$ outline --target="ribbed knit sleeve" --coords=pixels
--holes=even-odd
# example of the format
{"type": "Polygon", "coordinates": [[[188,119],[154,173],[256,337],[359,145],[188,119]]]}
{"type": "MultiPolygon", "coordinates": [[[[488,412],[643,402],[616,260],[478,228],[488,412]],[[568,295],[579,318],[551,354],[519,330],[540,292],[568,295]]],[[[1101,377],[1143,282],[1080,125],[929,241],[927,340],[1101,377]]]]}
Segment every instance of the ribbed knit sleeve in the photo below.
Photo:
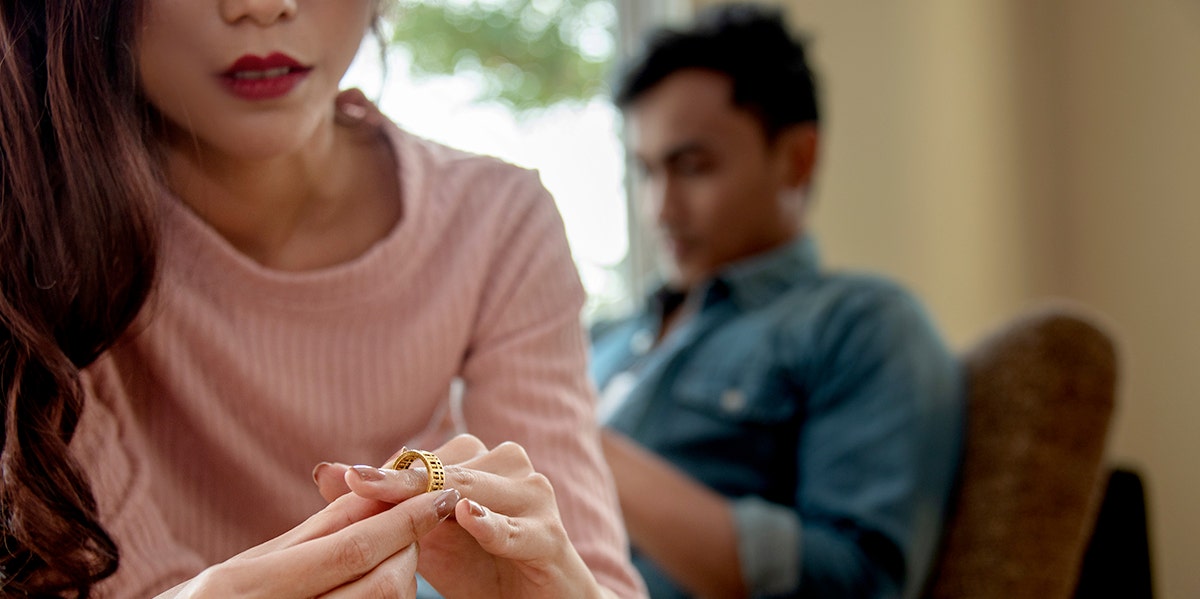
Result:
{"type": "Polygon", "coordinates": [[[468,430],[490,446],[508,439],[523,444],[537,468],[553,482],[562,515],[575,546],[602,584],[626,598],[640,595],[640,583],[624,566],[626,537],[618,513],[610,473],[600,451],[595,419],[594,392],[586,373],[586,344],[580,319],[584,293],[570,255],[561,220],[550,197],[536,180],[516,180],[509,189],[495,190],[498,195],[509,198],[510,209],[502,214],[503,225],[488,258],[487,277],[463,370],[464,383],[463,412],[468,430]]]}
{"type": "Polygon", "coordinates": [[[99,512],[106,529],[118,545],[120,558],[118,571],[95,589],[98,597],[151,597],[198,573],[205,565],[202,558],[173,538],[149,492],[144,444],[138,431],[127,426],[132,420],[111,361],[103,358],[84,373],[85,408],[71,445],[72,454],[84,466],[97,499],[99,512]]]}

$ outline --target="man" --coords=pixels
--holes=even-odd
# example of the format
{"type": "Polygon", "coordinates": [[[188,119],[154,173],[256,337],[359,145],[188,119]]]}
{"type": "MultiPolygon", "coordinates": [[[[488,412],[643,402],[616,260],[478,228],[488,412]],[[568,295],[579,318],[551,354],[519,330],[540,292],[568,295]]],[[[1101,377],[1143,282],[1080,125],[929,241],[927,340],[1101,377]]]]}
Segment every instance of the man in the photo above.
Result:
{"type": "Polygon", "coordinates": [[[918,592],[929,568],[959,457],[962,429],[962,378],[957,364],[914,297],[878,276],[822,272],[804,214],[820,141],[814,86],[801,44],[790,37],[777,12],[742,3],[709,11],[689,31],[660,31],[624,79],[616,97],[631,124],[631,143],[642,170],[646,211],[661,233],[670,274],[640,314],[593,329],[593,374],[601,391],[606,453],[614,472],[636,559],[654,597],[889,597],[918,592]]]}

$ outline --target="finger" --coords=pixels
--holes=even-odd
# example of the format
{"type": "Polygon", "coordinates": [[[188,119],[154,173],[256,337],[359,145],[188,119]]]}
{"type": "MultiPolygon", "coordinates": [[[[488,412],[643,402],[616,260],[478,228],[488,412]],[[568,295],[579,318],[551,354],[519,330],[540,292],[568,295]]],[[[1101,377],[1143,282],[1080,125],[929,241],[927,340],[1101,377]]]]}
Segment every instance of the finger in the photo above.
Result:
{"type": "MultiPolygon", "coordinates": [[[[552,515],[557,518],[557,507],[554,490],[545,475],[534,472],[518,477],[501,476],[494,473],[452,466],[446,469],[446,487],[458,490],[464,498],[469,498],[498,511],[514,517],[552,515]]],[[[346,476],[355,495],[381,502],[398,502],[415,495],[424,493],[426,482],[423,473],[419,475],[411,471],[398,471],[380,470],[371,479],[346,476]]]]}
{"type": "Polygon", "coordinates": [[[359,579],[388,559],[432,530],[453,511],[460,497],[456,490],[451,489],[440,493],[424,494],[327,535],[251,559],[226,562],[224,572],[233,583],[229,588],[260,588],[266,596],[311,596],[327,592],[359,579]],[[254,581],[261,587],[251,587],[254,581]]]}
{"type": "Polygon", "coordinates": [[[467,434],[460,434],[451,439],[434,451],[445,464],[457,464],[487,453],[488,449],[484,443],[475,436],[467,434]]]}
{"type": "Polygon", "coordinates": [[[390,465],[393,464],[398,457],[410,449],[406,446],[402,446],[399,450],[390,456],[384,463],[383,468],[390,468],[390,465]]]}
{"type": "Polygon", "coordinates": [[[516,444],[505,444],[486,456],[467,462],[470,466],[453,467],[446,472],[446,484],[459,489],[463,496],[510,515],[518,516],[538,510],[555,509],[555,497],[554,490],[545,476],[534,471],[522,449],[516,444]]]}
{"type": "MultiPolygon", "coordinates": [[[[463,495],[504,511],[521,510],[530,500],[529,493],[516,490],[529,477],[537,475],[524,448],[517,443],[505,442],[490,451],[484,450],[480,440],[463,434],[438,450],[442,452],[460,455],[471,453],[476,455],[459,465],[445,465],[445,486],[457,488],[463,495]]],[[[355,465],[345,472],[344,482],[355,494],[382,502],[398,503],[425,491],[428,486],[428,471],[414,463],[414,467],[401,470],[381,469],[363,465],[355,465]]],[[[553,490],[547,489],[546,494],[553,498],[553,490]]]]}
{"type": "Polygon", "coordinates": [[[402,470],[380,469],[365,465],[356,465],[348,469],[344,476],[344,484],[357,495],[379,501],[391,503],[399,503],[425,492],[428,485],[428,472],[424,469],[406,469],[402,470]]]}
{"type": "Polygon", "coordinates": [[[409,598],[416,597],[417,586],[416,579],[419,544],[413,543],[385,560],[361,578],[338,588],[323,596],[328,599],[347,599],[361,597],[386,597],[409,598]]]}
{"type": "Polygon", "coordinates": [[[393,503],[379,501],[348,493],[336,499],[324,508],[284,534],[238,554],[238,558],[252,558],[293,546],[309,540],[325,536],[371,516],[378,514],[392,507],[393,503]]]}
{"type": "Polygon", "coordinates": [[[341,92],[335,100],[336,111],[335,120],[339,125],[350,126],[361,124],[378,125],[380,117],[371,107],[370,102],[360,90],[354,89],[341,92]]]}
{"type": "Polygon", "coordinates": [[[350,490],[345,481],[345,474],[349,466],[345,464],[322,462],[313,469],[313,478],[320,494],[327,502],[331,502],[350,490]]]}
{"type": "Polygon", "coordinates": [[[548,520],[533,518],[517,518],[491,509],[469,498],[458,505],[455,516],[458,525],[475,540],[484,551],[496,557],[519,561],[536,560],[548,557],[558,551],[558,544],[567,542],[565,533],[548,535],[546,531],[563,530],[552,526],[548,520]]]}
{"type": "Polygon", "coordinates": [[[531,474],[535,471],[532,462],[524,448],[519,444],[512,442],[504,442],[489,451],[459,464],[462,466],[503,476],[518,478],[531,474]]]}
{"type": "MultiPolygon", "coordinates": [[[[580,596],[581,590],[568,581],[590,579],[587,565],[571,545],[570,540],[555,510],[532,517],[516,517],[493,510],[470,499],[460,501],[456,509],[456,521],[452,528],[471,536],[482,550],[494,557],[479,563],[484,575],[501,576],[507,579],[506,583],[514,588],[537,589],[537,596],[580,596]],[[487,568],[485,564],[494,564],[496,568],[487,568]]],[[[454,586],[457,578],[450,569],[439,573],[451,578],[441,588],[454,586]]],[[[519,592],[517,596],[528,596],[528,592],[519,592]]]]}
{"type": "MultiPolygon", "coordinates": [[[[395,470],[391,466],[399,456],[409,450],[406,446],[390,457],[383,468],[361,465],[352,466],[344,472],[342,482],[352,491],[377,500],[398,503],[425,491],[429,485],[429,474],[422,464],[414,463],[403,469],[395,470]]],[[[486,447],[477,437],[464,434],[455,437],[440,447],[434,452],[445,467],[455,463],[489,453],[486,447]]]]}
{"type": "MultiPolygon", "coordinates": [[[[453,486],[462,490],[475,486],[476,478],[472,471],[488,472],[499,477],[522,478],[535,472],[525,449],[517,443],[504,442],[489,452],[476,437],[461,435],[439,449],[439,458],[443,464],[447,478],[445,486],[453,486]],[[458,457],[468,454],[472,456],[455,466],[458,457]],[[441,454],[453,456],[448,458],[441,454]]],[[[361,495],[383,501],[400,502],[428,488],[428,471],[419,463],[415,462],[409,467],[401,470],[381,469],[360,465],[351,467],[344,477],[344,481],[351,490],[361,495]]]]}

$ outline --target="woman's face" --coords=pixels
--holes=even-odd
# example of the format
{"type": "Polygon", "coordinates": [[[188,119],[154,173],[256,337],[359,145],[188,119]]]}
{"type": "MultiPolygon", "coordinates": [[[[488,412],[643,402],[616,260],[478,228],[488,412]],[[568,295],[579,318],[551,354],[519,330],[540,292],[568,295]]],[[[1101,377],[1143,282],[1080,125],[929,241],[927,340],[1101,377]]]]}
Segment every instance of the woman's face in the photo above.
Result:
{"type": "Polygon", "coordinates": [[[237,159],[265,159],[303,148],[323,123],[331,123],[338,84],[354,57],[374,14],[375,0],[144,0],[142,20],[137,42],[140,82],[146,98],[169,121],[169,143],[222,153],[237,159]]]}

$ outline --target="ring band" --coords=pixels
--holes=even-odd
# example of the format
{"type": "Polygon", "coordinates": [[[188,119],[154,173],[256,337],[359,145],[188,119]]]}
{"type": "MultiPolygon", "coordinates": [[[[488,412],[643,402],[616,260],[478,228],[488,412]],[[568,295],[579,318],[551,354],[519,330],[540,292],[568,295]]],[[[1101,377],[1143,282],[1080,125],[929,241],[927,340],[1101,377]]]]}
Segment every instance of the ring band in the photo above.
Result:
{"type": "Polygon", "coordinates": [[[415,461],[419,460],[424,464],[428,474],[426,492],[438,491],[444,489],[445,481],[445,472],[442,462],[434,453],[421,450],[407,450],[402,453],[390,464],[389,468],[395,470],[408,469],[415,461]]]}

